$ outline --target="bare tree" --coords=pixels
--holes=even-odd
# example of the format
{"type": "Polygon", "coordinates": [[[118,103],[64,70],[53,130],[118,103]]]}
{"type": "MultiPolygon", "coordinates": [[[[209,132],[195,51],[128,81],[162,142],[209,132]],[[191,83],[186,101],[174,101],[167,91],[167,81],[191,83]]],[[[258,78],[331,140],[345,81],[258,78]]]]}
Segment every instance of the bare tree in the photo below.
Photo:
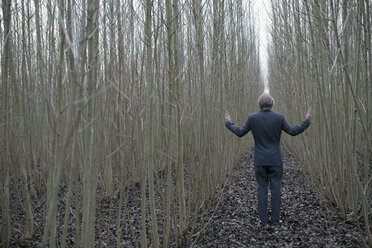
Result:
{"type": "Polygon", "coordinates": [[[370,165],[371,161],[365,159],[370,157],[371,149],[370,127],[371,123],[368,112],[370,105],[370,93],[363,94],[361,88],[366,92],[371,92],[370,76],[370,32],[367,28],[370,22],[371,15],[368,11],[369,5],[364,1],[314,1],[286,2],[272,1],[272,7],[273,24],[281,28],[271,30],[272,36],[270,70],[270,80],[279,100],[286,103],[281,110],[291,118],[300,116],[306,104],[315,105],[315,114],[318,118],[313,127],[310,142],[304,140],[288,141],[290,149],[305,161],[305,167],[311,175],[314,181],[328,198],[338,206],[345,218],[350,218],[358,224],[361,217],[367,237],[364,241],[366,246],[371,246],[372,242],[370,227],[370,213],[371,191],[369,186],[371,177],[370,165]],[[358,205],[362,210],[358,211],[358,205]]]}

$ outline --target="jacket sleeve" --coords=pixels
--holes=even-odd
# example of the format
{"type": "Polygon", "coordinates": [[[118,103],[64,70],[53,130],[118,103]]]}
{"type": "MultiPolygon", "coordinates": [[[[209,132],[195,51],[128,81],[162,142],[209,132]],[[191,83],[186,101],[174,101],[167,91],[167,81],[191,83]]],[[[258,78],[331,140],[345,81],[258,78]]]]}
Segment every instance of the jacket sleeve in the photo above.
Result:
{"type": "Polygon", "coordinates": [[[229,130],[239,137],[241,137],[248,133],[251,130],[249,122],[249,120],[248,118],[245,124],[242,128],[240,128],[232,123],[234,122],[228,121],[225,124],[225,125],[229,130]]]}
{"type": "Polygon", "coordinates": [[[301,133],[309,127],[311,123],[310,120],[306,119],[300,124],[294,127],[292,127],[286,122],[285,118],[283,118],[282,123],[282,130],[287,133],[293,136],[295,136],[301,133]]]}

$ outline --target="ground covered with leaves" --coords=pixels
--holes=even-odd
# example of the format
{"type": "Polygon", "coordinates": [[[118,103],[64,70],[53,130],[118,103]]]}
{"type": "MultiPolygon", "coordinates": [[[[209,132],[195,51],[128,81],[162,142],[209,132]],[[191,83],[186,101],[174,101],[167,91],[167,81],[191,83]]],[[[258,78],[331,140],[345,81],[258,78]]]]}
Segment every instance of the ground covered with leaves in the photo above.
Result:
{"type": "Polygon", "coordinates": [[[319,193],[302,172],[300,164],[286,151],[283,160],[284,169],[283,174],[281,220],[281,226],[261,225],[256,208],[257,204],[257,188],[255,180],[252,153],[249,153],[241,159],[241,164],[232,174],[216,206],[200,218],[209,218],[208,225],[197,227],[200,231],[195,234],[189,247],[308,247],[363,247],[357,226],[342,219],[337,210],[327,202],[322,200],[319,193]]]}
{"type": "MultiPolygon", "coordinates": [[[[260,223],[256,209],[257,201],[257,193],[253,163],[253,152],[251,151],[241,158],[239,165],[229,177],[223,189],[218,197],[212,201],[212,207],[201,212],[195,228],[188,230],[185,234],[185,239],[177,243],[171,238],[169,247],[240,247],[362,247],[362,238],[356,225],[345,221],[340,215],[337,209],[321,198],[317,189],[307,178],[301,170],[301,165],[288,152],[284,152],[284,170],[282,190],[282,203],[281,218],[282,222],[280,226],[264,226],[260,223]]],[[[111,199],[97,198],[96,226],[95,247],[117,247],[118,230],[122,231],[120,244],[124,247],[141,247],[140,237],[141,227],[141,188],[135,185],[126,192],[126,204],[121,207],[121,227],[118,229],[119,192],[111,199]]],[[[34,214],[34,236],[26,241],[22,239],[25,220],[22,208],[22,201],[16,197],[16,191],[20,189],[18,184],[12,184],[11,211],[11,219],[13,226],[11,241],[11,247],[40,247],[44,226],[46,203],[46,195],[32,196],[32,202],[34,214]]],[[[75,243],[77,230],[75,224],[78,210],[75,206],[81,206],[81,196],[72,196],[73,206],[69,207],[70,218],[68,222],[66,241],[66,247],[73,247],[75,243]]],[[[57,245],[61,246],[61,238],[64,227],[64,215],[66,208],[67,186],[63,185],[60,190],[57,213],[57,245]]],[[[160,212],[163,208],[165,199],[160,192],[155,192],[156,209],[160,212]]],[[[159,189],[166,189],[165,180],[159,173],[156,183],[159,189]]],[[[163,214],[158,214],[159,229],[164,228],[164,218],[163,214]]],[[[160,243],[162,244],[163,238],[160,232],[160,243]]],[[[152,243],[148,234],[148,245],[152,243]]],[[[102,195],[98,186],[97,194],[102,195]]],[[[147,215],[146,222],[150,221],[147,215]]],[[[147,234],[151,232],[148,228],[147,234]]]]}

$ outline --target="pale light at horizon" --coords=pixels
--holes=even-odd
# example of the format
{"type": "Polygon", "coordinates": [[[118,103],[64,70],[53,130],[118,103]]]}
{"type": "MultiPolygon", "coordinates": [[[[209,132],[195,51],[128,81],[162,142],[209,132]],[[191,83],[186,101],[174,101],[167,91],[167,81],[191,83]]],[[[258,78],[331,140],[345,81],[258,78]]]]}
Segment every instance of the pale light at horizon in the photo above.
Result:
{"type": "Polygon", "coordinates": [[[267,79],[268,71],[268,67],[267,63],[268,57],[268,53],[267,48],[268,50],[269,36],[268,32],[269,26],[269,22],[270,0],[256,0],[253,5],[255,10],[256,16],[256,20],[258,28],[257,29],[258,31],[259,45],[260,61],[262,77],[264,82],[265,93],[269,93],[269,87],[267,79]]]}

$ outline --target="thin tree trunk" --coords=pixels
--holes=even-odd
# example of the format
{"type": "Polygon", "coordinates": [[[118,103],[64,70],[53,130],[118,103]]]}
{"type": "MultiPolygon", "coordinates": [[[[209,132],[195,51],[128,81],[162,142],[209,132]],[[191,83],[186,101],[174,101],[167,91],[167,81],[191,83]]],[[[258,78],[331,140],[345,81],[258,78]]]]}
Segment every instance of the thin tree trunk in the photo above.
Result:
{"type": "Polygon", "coordinates": [[[148,112],[147,114],[149,118],[147,121],[147,143],[146,141],[147,148],[145,152],[147,159],[145,163],[147,164],[147,170],[149,189],[149,198],[151,217],[152,231],[151,229],[152,245],[154,247],[159,247],[159,238],[157,220],[156,216],[154,184],[154,166],[155,162],[154,145],[154,136],[155,132],[153,122],[154,124],[154,85],[152,57],[152,33],[151,29],[152,23],[152,13],[153,5],[152,0],[146,0],[146,7],[145,28],[144,35],[145,33],[146,56],[146,78],[148,90],[148,97],[149,101],[148,112]]]}
{"type": "Polygon", "coordinates": [[[96,133],[95,128],[94,113],[96,109],[95,105],[96,101],[94,94],[96,85],[98,66],[98,34],[99,0],[90,0],[87,5],[87,22],[86,31],[88,39],[87,40],[87,86],[87,97],[93,97],[87,101],[87,107],[86,120],[88,121],[84,136],[84,143],[85,155],[83,178],[83,195],[82,230],[82,247],[93,247],[94,241],[93,237],[95,233],[95,221],[96,199],[97,175],[97,163],[95,159],[95,149],[94,142],[96,133]]]}
{"type": "Polygon", "coordinates": [[[4,45],[1,64],[2,68],[2,111],[2,118],[1,122],[3,123],[2,128],[2,139],[3,141],[2,146],[1,167],[2,165],[1,182],[1,199],[2,218],[1,233],[2,243],[3,247],[9,247],[11,234],[10,221],[10,206],[9,183],[10,179],[9,166],[9,147],[7,143],[9,139],[9,127],[10,117],[9,102],[9,84],[11,83],[9,79],[9,65],[12,58],[11,45],[12,40],[12,36],[10,31],[11,23],[11,1],[3,0],[2,5],[4,29],[4,45]]]}

